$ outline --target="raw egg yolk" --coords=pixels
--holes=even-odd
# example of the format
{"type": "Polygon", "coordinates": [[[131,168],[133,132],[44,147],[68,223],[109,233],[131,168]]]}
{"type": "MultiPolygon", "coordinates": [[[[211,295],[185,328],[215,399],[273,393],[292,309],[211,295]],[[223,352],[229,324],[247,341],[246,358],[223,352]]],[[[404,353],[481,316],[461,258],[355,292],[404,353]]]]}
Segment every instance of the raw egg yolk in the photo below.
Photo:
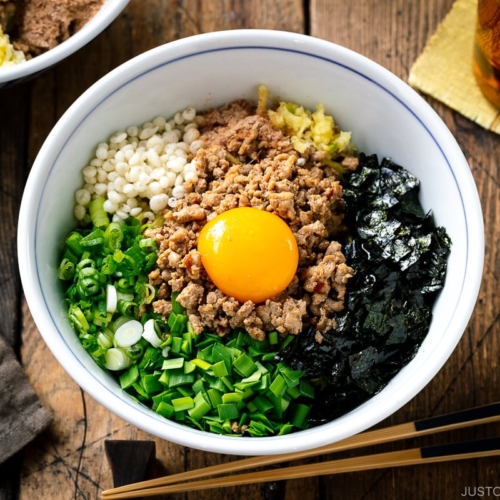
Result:
{"type": "Polygon", "coordinates": [[[251,301],[255,303],[262,302],[279,294],[290,284],[296,272],[299,257],[296,240],[289,226],[278,216],[256,208],[240,207],[223,212],[207,223],[199,234],[198,247],[203,265],[209,276],[219,290],[241,302],[251,301]]]}

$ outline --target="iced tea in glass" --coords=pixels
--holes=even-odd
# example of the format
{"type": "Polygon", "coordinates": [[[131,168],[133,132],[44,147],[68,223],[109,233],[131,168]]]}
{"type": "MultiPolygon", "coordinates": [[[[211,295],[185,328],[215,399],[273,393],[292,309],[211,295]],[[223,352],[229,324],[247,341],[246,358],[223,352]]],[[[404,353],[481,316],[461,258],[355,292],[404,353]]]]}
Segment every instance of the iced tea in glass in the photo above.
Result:
{"type": "Polygon", "coordinates": [[[477,22],[474,43],[474,49],[473,68],[477,83],[485,96],[496,106],[500,108],[500,0],[478,0],[477,22]]]}

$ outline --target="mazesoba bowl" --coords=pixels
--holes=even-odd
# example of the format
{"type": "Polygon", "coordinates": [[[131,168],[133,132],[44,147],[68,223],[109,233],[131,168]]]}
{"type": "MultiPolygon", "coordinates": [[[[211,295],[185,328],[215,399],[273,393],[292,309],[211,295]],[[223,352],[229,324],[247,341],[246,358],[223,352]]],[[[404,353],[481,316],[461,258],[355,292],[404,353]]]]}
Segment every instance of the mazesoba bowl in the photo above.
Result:
{"type": "Polygon", "coordinates": [[[408,86],[392,74],[367,58],[328,42],[306,36],[282,32],[245,30],[205,34],[170,43],[145,53],[122,65],[96,83],[73,104],[50,133],[33,166],[22,202],[19,226],[19,262],[23,286],[31,312],[44,340],[63,367],[81,387],[104,406],[130,423],[161,438],[183,445],[213,452],[250,455],[283,453],[311,448],[340,440],[367,429],[393,413],[418,393],[436,374],[446,361],[462,336],[474,307],[482,274],[483,254],[483,222],[476,188],[468,165],[454,138],[436,113],[408,86]],[[258,84],[266,84],[272,94],[312,109],[320,102],[344,130],[350,130],[360,151],[389,157],[409,170],[421,180],[421,201],[425,210],[433,208],[436,224],[445,227],[453,242],[445,286],[435,303],[430,330],[417,355],[381,392],[351,412],[327,424],[281,437],[235,438],[197,431],[168,420],[132,400],[111,376],[102,371],[84,350],[65,316],[62,305],[63,291],[57,276],[59,253],[66,234],[77,223],[73,218],[74,191],[82,184],[80,169],[88,163],[97,145],[118,130],[147,121],[158,115],[169,117],[191,105],[198,109],[217,106],[241,98],[255,99],[258,84]]]}
{"type": "Polygon", "coordinates": [[[53,48],[25,62],[12,66],[0,68],[0,89],[11,87],[17,84],[32,78],[38,74],[65,59],[88,43],[108,27],[128,4],[130,0],[105,0],[99,12],[91,19],[79,30],[73,35],[53,48]]]}

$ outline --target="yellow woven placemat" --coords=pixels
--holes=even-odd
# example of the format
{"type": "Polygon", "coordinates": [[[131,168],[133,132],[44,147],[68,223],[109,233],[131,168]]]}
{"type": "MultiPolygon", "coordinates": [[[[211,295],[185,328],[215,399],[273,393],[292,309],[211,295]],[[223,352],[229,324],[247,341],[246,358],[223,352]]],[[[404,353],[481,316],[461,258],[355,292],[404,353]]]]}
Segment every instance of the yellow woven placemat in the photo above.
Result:
{"type": "Polygon", "coordinates": [[[482,94],[475,80],[472,69],[472,55],[477,6],[477,0],[457,0],[410,70],[408,82],[413,87],[435,98],[485,128],[500,134],[500,112],[482,94]]]}

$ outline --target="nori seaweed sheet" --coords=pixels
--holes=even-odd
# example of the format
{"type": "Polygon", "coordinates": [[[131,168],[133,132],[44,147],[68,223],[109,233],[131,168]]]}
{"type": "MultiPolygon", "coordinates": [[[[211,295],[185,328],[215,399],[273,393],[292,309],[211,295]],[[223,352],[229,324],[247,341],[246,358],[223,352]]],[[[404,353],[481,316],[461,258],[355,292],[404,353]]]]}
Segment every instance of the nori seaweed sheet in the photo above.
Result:
{"type": "Polygon", "coordinates": [[[349,239],[344,242],[344,251],[348,264],[356,271],[348,284],[344,311],[337,315],[338,328],[325,334],[321,343],[315,341],[315,331],[312,327],[302,333],[278,356],[290,363],[294,369],[302,370],[315,387],[315,401],[309,415],[309,426],[316,426],[332,420],[352,410],[380,391],[415,355],[428,331],[432,315],[431,308],[438,292],[443,287],[451,241],[443,227],[435,227],[431,211],[425,214],[419,200],[420,182],[405,169],[386,158],[380,164],[376,155],[367,156],[361,153],[358,171],[344,177],[345,222],[350,232],[349,239]]]}

